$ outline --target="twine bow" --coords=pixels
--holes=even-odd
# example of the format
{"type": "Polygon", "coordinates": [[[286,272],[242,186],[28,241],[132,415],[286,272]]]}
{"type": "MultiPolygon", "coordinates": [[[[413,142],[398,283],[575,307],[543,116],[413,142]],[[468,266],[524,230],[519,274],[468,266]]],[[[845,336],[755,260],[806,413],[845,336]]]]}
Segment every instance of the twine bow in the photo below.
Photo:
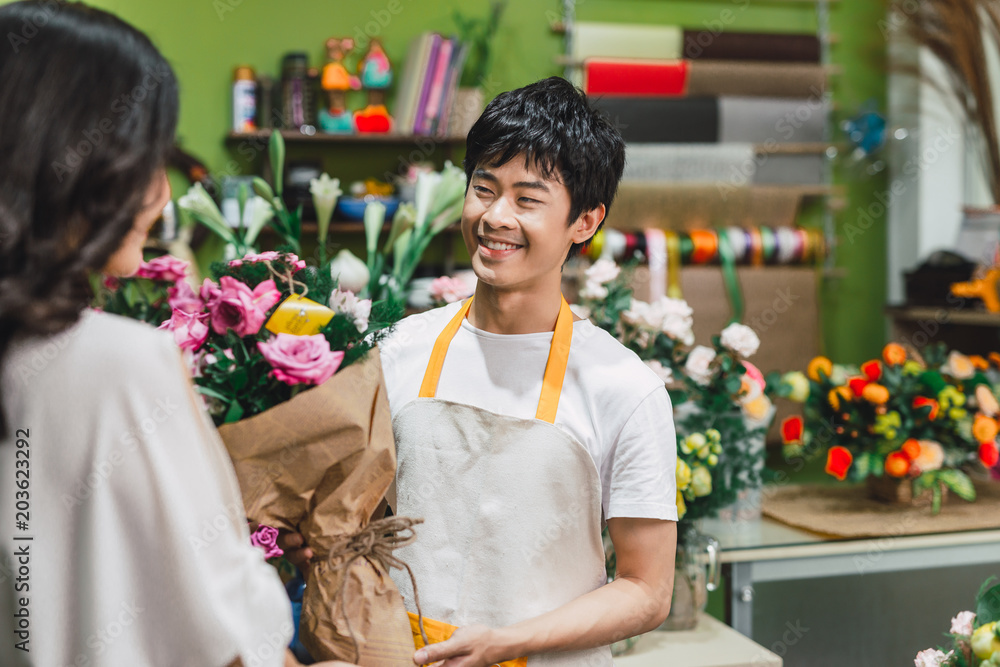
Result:
{"type": "Polygon", "coordinates": [[[262,263],[264,263],[273,277],[288,283],[290,291],[295,294],[294,286],[300,286],[303,291],[301,295],[304,299],[308,293],[308,288],[306,284],[293,278],[293,272],[291,268],[287,268],[284,274],[278,272],[273,266],[271,260],[267,260],[262,263]]]}
{"type": "Polygon", "coordinates": [[[354,646],[355,662],[360,661],[360,647],[346,611],[345,597],[343,593],[347,579],[347,571],[354,562],[360,558],[370,558],[382,566],[387,572],[393,567],[407,570],[413,586],[414,600],[417,611],[419,629],[425,645],[430,644],[423,625],[423,620],[415,578],[409,565],[395,555],[394,550],[410,544],[417,538],[412,526],[422,523],[423,519],[393,516],[371,522],[354,535],[343,538],[332,545],[328,559],[329,564],[334,571],[344,570],[337,595],[340,599],[341,612],[345,620],[354,646]],[[333,561],[346,557],[339,565],[333,561]]]}

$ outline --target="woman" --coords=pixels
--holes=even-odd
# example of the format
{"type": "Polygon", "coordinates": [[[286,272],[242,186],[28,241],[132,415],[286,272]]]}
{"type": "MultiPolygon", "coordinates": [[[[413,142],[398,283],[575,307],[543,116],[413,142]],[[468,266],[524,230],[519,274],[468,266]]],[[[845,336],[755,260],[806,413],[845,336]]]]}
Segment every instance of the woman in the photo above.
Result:
{"type": "Polygon", "coordinates": [[[42,0],[0,6],[0,34],[8,36],[12,48],[0,49],[0,417],[0,626],[0,665],[167,665],[204,666],[297,664],[285,648],[292,634],[290,607],[278,577],[251,545],[233,470],[222,445],[196,397],[172,338],[141,323],[87,310],[94,275],[129,276],[138,269],[147,232],[170,197],[164,166],[173,138],[178,114],[177,83],[171,68],[145,35],[108,13],[81,5],[42,0]]]}

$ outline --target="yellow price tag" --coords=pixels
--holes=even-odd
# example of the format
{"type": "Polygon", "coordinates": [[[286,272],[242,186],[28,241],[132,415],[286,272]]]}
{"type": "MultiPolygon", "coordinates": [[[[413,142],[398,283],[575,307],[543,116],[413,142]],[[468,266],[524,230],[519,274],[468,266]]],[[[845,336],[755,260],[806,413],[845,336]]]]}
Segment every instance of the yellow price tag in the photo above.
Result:
{"type": "Polygon", "coordinates": [[[281,303],[269,319],[265,326],[267,330],[275,334],[282,333],[305,336],[319,333],[330,321],[336,313],[328,307],[297,294],[293,294],[281,303]]]}

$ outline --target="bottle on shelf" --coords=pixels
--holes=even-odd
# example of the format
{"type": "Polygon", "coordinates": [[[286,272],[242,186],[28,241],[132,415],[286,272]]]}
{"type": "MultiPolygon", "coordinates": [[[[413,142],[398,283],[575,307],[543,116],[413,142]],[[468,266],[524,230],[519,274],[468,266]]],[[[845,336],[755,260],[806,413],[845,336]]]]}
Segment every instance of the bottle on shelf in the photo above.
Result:
{"type": "Polygon", "coordinates": [[[257,113],[256,102],[257,85],[253,68],[247,66],[238,66],[234,71],[234,79],[232,89],[233,117],[233,130],[237,132],[251,132],[257,129],[256,122],[257,113]]]}

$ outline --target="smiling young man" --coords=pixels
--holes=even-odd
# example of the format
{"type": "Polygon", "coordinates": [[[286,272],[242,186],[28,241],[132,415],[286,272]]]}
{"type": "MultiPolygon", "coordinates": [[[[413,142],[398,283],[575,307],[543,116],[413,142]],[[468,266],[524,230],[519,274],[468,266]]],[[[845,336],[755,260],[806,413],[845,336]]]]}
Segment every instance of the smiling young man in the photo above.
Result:
{"type": "MultiPolygon", "coordinates": [[[[602,225],[624,168],[624,143],[618,131],[591,109],[582,93],[563,79],[552,78],[497,96],[469,133],[465,166],[469,182],[460,226],[479,282],[473,299],[405,319],[381,349],[398,451],[396,490],[390,501],[396,514],[426,519],[415,542],[397,553],[413,569],[424,616],[459,627],[449,639],[416,652],[418,664],[444,660],[446,666],[478,667],[528,656],[528,665],[611,666],[609,643],[655,628],[669,610],[676,536],[675,443],[670,404],[663,382],[634,355],[603,330],[573,316],[561,294],[561,272],[568,255],[577,251],[602,225]],[[605,521],[617,553],[618,578],[607,584],[601,533],[605,521]]],[[[413,587],[406,572],[392,571],[410,610],[415,611],[413,587]]]]}

